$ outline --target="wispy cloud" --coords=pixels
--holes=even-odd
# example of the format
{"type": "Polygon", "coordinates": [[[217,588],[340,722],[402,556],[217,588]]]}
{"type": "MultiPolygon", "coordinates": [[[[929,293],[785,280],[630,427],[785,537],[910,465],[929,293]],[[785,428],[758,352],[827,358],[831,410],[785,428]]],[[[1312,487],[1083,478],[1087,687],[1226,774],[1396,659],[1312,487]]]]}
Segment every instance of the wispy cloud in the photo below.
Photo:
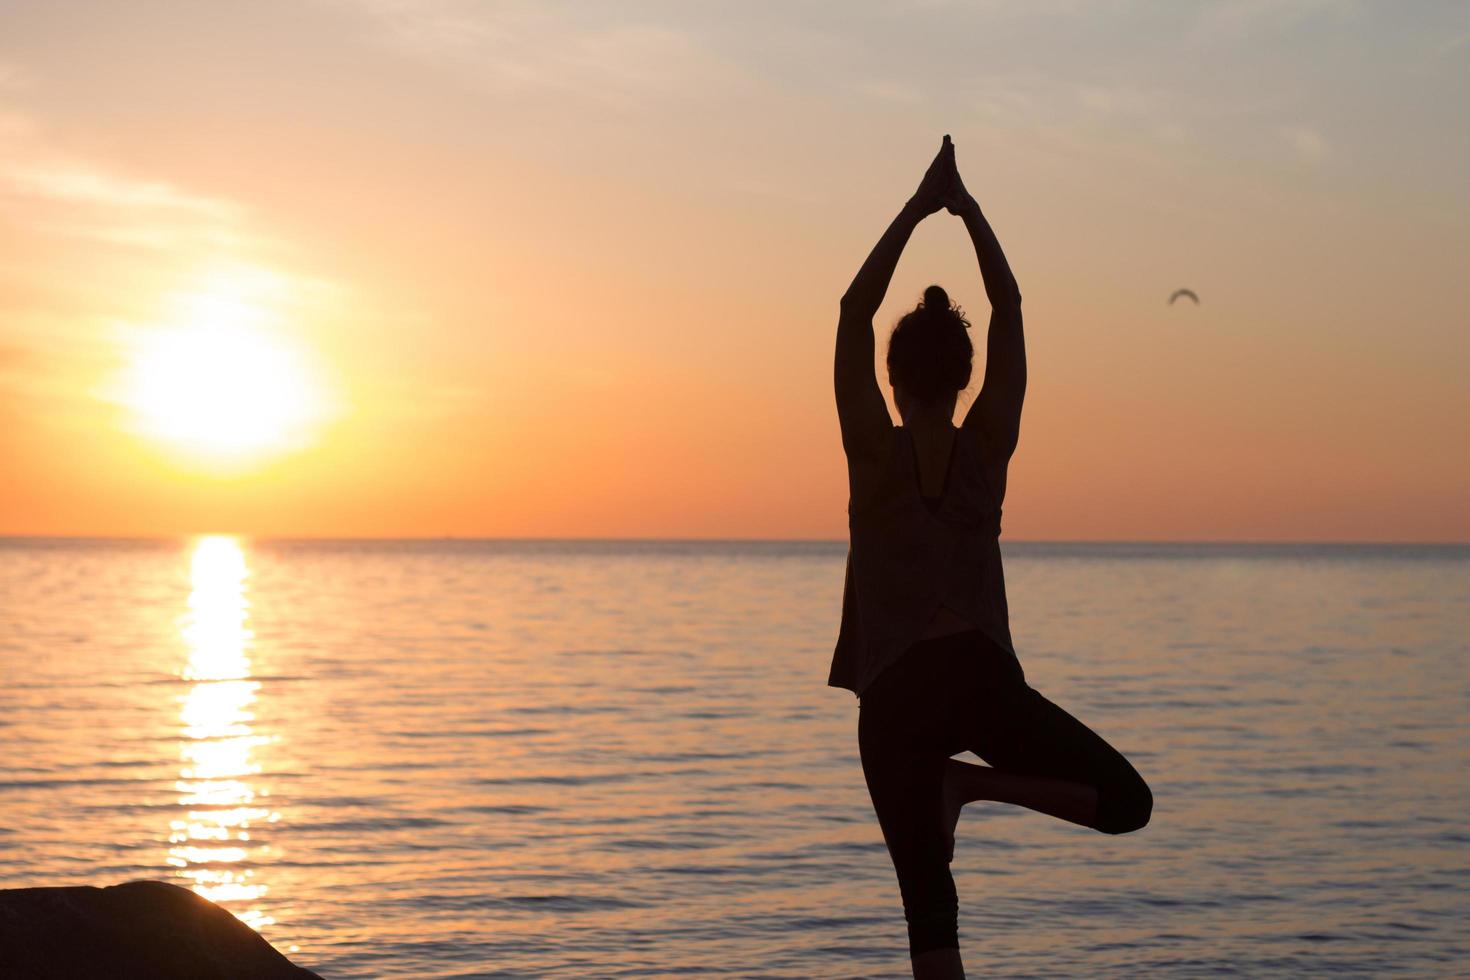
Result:
{"type": "Polygon", "coordinates": [[[13,91],[28,88],[32,83],[32,77],[29,72],[20,66],[6,61],[0,61],[0,91],[8,90],[13,91]]]}
{"type": "Polygon", "coordinates": [[[0,112],[0,196],[12,221],[37,233],[147,249],[198,247],[241,249],[261,241],[250,228],[247,209],[237,202],[194,192],[166,180],[129,174],[61,150],[48,141],[33,120],[23,114],[0,112]]]}
{"type": "Polygon", "coordinates": [[[1330,149],[1328,142],[1319,130],[1312,126],[1301,125],[1281,126],[1280,133],[1282,138],[1300,162],[1314,165],[1321,162],[1328,156],[1330,149]]]}
{"type": "Polygon", "coordinates": [[[1145,88],[1129,84],[1104,85],[1094,83],[1081,86],[1078,91],[1078,100],[1085,108],[1104,115],[1129,116],[1156,116],[1168,108],[1168,95],[1164,90],[1145,88]]]}
{"type": "Polygon", "coordinates": [[[1462,50],[1470,50],[1470,32],[1466,32],[1440,45],[1435,51],[1435,58],[1443,58],[1462,50]]]}
{"type": "Polygon", "coordinates": [[[71,164],[36,167],[23,165],[9,166],[0,172],[12,193],[84,205],[95,205],[113,208],[181,211],[219,220],[237,220],[241,212],[238,206],[226,201],[189,194],[165,182],[132,179],[71,164]]]}
{"type": "Polygon", "coordinates": [[[1194,29],[1195,39],[1208,39],[1233,42],[1252,37],[1281,34],[1318,17],[1349,17],[1357,15],[1360,4],[1355,0],[1222,0],[1203,6],[1194,29]]]}
{"type": "Polygon", "coordinates": [[[692,33],[664,23],[622,21],[602,24],[594,7],[581,19],[539,3],[511,2],[492,6],[455,0],[333,0],[367,15],[379,40],[394,49],[448,69],[484,87],[509,94],[555,93],[592,103],[631,108],[651,99],[661,101],[694,94],[693,80],[734,79],[740,74],[700,43],[692,33]]]}

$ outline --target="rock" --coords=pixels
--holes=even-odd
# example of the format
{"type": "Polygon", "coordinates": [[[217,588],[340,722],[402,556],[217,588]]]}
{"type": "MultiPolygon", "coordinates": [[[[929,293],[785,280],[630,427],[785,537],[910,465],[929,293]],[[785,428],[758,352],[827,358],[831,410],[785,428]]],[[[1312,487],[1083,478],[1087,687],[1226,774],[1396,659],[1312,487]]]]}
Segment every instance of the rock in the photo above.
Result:
{"type": "Polygon", "coordinates": [[[0,890],[0,978],[27,978],[147,980],[322,980],[316,974],[294,965],[261,936],[223,908],[182,887],[159,881],[139,881],[108,887],[55,887],[0,890]]]}

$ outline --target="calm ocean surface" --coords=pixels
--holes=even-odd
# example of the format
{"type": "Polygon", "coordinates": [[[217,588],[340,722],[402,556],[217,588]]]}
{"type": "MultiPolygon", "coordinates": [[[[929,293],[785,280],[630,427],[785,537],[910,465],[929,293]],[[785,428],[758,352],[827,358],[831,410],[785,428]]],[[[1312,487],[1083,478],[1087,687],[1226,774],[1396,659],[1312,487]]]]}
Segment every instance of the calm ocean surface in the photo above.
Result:
{"type": "MultiPolygon", "coordinates": [[[[0,539],[0,888],[171,879],[226,905],[301,964],[332,977],[908,977],[905,934],[896,881],[867,797],[856,749],[857,700],[824,684],[839,608],[845,545],[792,543],[265,542],[212,538],[162,543],[0,539]]],[[[964,952],[972,976],[1465,976],[1470,956],[1470,548],[1042,545],[1006,547],[1014,635],[1030,682],[1127,753],[1155,790],[1154,823],[1118,839],[999,805],[972,804],[963,815],[955,864],[964,952]]]]}

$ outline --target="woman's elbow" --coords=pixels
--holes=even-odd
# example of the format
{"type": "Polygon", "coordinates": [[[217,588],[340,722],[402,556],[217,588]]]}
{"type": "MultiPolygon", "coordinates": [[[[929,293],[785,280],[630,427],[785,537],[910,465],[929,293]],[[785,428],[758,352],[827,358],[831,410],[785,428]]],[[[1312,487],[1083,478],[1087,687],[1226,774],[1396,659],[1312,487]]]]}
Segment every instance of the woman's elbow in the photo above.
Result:
{"type": "Polygon", "coordinates": [[[866,295],[861,292],[855,292],[850,288],[841,298],[839,302],[840,320],[868,325],[875,314],[881,301],[881,296],[876,300],[870,295],[866,295]]]}

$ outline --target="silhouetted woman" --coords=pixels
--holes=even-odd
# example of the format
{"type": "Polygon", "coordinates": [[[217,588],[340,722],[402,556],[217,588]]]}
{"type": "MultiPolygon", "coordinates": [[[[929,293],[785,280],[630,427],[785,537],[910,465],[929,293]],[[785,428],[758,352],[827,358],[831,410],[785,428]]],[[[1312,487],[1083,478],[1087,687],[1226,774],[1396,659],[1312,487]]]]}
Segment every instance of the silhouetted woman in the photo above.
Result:
{"type": "Polygon", "coordinates": [[[1088,728],[1028,686],[1011,641],[998,538],[1008,462],[1016,446],[1026,375],[1019,289],[991,227],[959,178],[948,135],[916,192],[882,236],[841,300],[834,379],[842,439],[848,462],[850,543],[841,628],[828,683],[859,695],[859,743],[865,778],[898,877],[915,978],[963,978],[957,935],[957,896],[949,867],[960,808],[969,801],[984,800],[1015,804],[1115,835],[1139,829],[1149,821],[1153,797],[1129,762],[1088,728]],[[944,208],[965,220],[992,308],[983,385],[960,427],[952,425],[958,393],[969,385],[972,353],[967,321],[939,286],[926,288],[921,305],[901,318],[889,341],[887,367],[902,426],[893,426],[875,376],[873,321],[910,233],[922,219],[944,208]],[[968,749],[990,764],[982,767],[950,758],[968,749]]]}

